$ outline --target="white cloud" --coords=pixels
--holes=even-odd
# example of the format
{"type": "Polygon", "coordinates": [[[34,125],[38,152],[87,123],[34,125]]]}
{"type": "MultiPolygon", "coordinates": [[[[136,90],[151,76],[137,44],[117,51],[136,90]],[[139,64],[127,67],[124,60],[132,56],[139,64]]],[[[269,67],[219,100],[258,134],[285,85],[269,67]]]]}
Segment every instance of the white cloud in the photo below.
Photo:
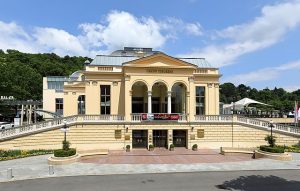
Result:
{"type": "Polygon", "coordinates": [[[121,48],[124,46],[136,46],[157,48],[162,47],[166,40],[166,38],[161,34],[161,30],[159,24],[154,19],[150,18],[145,18],[139,19],[135,17],[129,13],[125,12],[119,12],[115,11],[110,13],[107,17],[107,25],[101,30],[99,30],[99,34],[100,32],[102,37],[102,42],[106,45],[108,49],[112,50],[117,48],[121,48]]]}
{"type": "Polygon", "coordinates": [[[203,35],[203,33],[201,28],[202,28],[200,24],[198,23],[187,23],[185,27],[186,31],[190,34],[197,36],[199,36],[203,35]]]}
{"type": "Polygon", "coordinates": [[[295,85],[293,86],[285,86],[284,89],[289,92],[292,92],[300,89],[300,85],[295,85]]]}
{"type": "Polygon", "coordinates": [[[203,34],[202,26],[198,23],[187,23],[180,19],[172,17],[170,17],[166,19],[159,22],[159,24],[161,28],[163,31],[167,31],[167,35],[165,35],[169,38],[176,39],[178,35],[178,33],[183,34],[181,33],[193,36],[202,36],[203,34]]]}
{"type": "Polygon", "coordinates": [[[21,51],[28,52],[36,52],[37,48],[32,44],[31,43],[32,39],[28,33],[24,31],[22,27],[19,26],[14,22],[7,23],[0,21],[0,48],[5,49],[17,49],[21,51]]]}
{"type": "Polygon", "coordinates": [[[53,28],[36,28],[35,33],[32,35],[35,37],[35,41],[40,47],[44,47],[45,50],[49,51],[54,52],[60,55],[64,55],[68,54],[75,55],[87,55],[87,53],[81,43],[77,37],[72,35],[67,32],[66,31],[53,28]]]}
{"type": "Polygon", "coordinates": [[[299,60],[297,61],[296,61],[285,64],[275,67],[264,68],[256,71],[254,71],[247,73],[235,75],[224,79],[224,80],[221,81],[227,82],[231,82],[235,84],[248,84],[256,82],[267,81],[271,80],[276,79],[282,75],[284,73],[291,70],[295,71],[299,70],[300,72],[300,60],[299,60]]]}
{"type": "Polygon", "coordinates": [[[85,23],[79,24],[78,28],[80,32],[76,35],[61,29],[44,27],[35,27],[30,30],[32,31],[25,31],[23,27],[13,22],[10,23],[0,22],[0,48],[5,50],[8,49],[16,49],[25,52],[53,52],[61,56],[68,55],[73,55],[88,56],[92,57],[100,53],[108,53],[116,49],[120,49],[126,46],[151,47],[157,49],[161,48],[165,45],[166,41],[172,37],[175,39],[179,32],[197,36],[202,35],[201,26],[197,23],[186,23],[179,19],[174,18],[157,21],[150,17],[144,17],[138,18],[128,12],[118,11],[112,11],[105,16],[103,22],[97,23],[85,23]]]}
{"type": "Polygon", "coordinates": [[[204,57],[208,59],[213,65],[218,66],[223,66],[228,65],[234,63],[235,60],[242,55],[268,47],[274,44],[279,42],[282,38],[284,34],[291,30],[300,24],[300,0],[294,0],[290,1],[285,1],[284,3],[280,3],[272,5],[265,6],[262,8],[261,15],[253,20],[251,22],[239,25],[231,26],[223,30],[216,32],[219,37],[229,41],[227,43],[219,45],[211,45],[204,48],[196,50],[189,54],[183,55],[181,56],[194,56],[204,57]]]}

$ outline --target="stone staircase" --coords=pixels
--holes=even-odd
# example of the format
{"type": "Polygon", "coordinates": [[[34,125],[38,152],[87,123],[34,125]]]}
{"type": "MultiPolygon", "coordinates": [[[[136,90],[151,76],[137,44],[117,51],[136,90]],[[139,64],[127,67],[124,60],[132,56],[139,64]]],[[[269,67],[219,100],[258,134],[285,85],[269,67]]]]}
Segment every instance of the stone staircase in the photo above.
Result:
{"type": "MultiPolygon", "coordinates": [[[[94,123],[103,124],[125,124],[124,116],[114,115],[73,115],[75,116],[64,117],[42,122],[1,130],[0,131],[0,142],[12,139],[29,135],[61,128],[65,125],[70,126],[80,124],[90,124],[88,123],[96,124],[94,123]]],[[[270,130],[270,122],[236,115],[197,115],[192,123],[203,124],[235,124],[267,130],[270,130]]],[[[273,124],[273,131],[286,134],[300,136],[300,128],[285,125],[277,124],[273,124]]],[[[133,121],[127,121],[127,123],[131,123],[133,121]]]]}

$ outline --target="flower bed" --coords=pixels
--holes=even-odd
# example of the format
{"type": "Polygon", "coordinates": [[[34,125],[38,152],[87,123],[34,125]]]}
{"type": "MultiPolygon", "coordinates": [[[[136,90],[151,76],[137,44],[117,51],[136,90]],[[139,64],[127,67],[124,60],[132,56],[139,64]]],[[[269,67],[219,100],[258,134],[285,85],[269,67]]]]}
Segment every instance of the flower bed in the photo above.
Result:
{"type": "Polygon", "coordinates": [[[53,152],[53,150],[45,150],[39,149],[41,150],[0,150],[0,161],[10,160],[15,159],[28,157],[41,155],[52,154],[53,152]]]}

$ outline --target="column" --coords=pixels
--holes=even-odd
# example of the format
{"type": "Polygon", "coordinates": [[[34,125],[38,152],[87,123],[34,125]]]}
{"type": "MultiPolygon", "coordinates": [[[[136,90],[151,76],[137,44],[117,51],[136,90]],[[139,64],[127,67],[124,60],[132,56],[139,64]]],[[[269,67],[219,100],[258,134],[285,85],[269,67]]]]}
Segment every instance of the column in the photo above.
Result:
{"type": "Polygon", "coordinates": [[[29,119],[28,121],[29,123],[27,124],[31,124],[32,122],[32,118],[31,120],[32,116],[32,105],[30,105],[29,108],[29,117],[28,115],[29,119]]]}
{"type": "Polygon", "coordinates": [[[152,97],[152,91],[148,91],[148,113],[152,113],[152,99],[151,101],[152,97]]]}
{"type": "Polygon", "coordinates": [[[194,78],[193,77],[189,77],[189,88],[188,86],[189,91],[187,92],[189,92],[187,97],[188,101],[188,108],[187,106],[188,110],[187,111],[189,114],[188,119],[189,117],[189,121],[193,121],[195,120],[196,110],[196,97],[195,99],[196,91],[195,92],[196,88],[194,81],[194,78]]]}
{"type": "Polygon", "coordinates": [[[171,99],[172,91],[168,91],[167,93],[168,99],[168,114],[169,114],[173,113],[171,111],[171,99]]]}
{"type": "Polygon", "coordinates": [[[23,120],[24,110],[24,105],[22,103],[21,109],[21,113],[20,126],[24,125],[23,124],[23,120]]]}
{"type": "Polygon", "coordinates": [[[132,103],[131,96],[132,96],[130,80],[130,76],[125,76],[124,91],[124,97],[125,97],[124,101],[125,113],[124,112],[125,116],[125,120],[127,121],[131,121],[132,106],[131,103],[132,105],[131,101],[132,103]]]}

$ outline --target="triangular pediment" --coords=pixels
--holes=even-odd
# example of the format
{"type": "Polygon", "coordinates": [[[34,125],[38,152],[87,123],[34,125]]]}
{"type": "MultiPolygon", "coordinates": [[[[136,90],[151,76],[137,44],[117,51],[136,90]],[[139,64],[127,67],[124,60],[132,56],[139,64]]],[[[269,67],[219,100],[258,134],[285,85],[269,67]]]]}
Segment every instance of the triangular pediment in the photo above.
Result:
{"type": "Polygon", "coordinates": [[[195,68],[196,66],[187,62],[181,60],[167,55],[162,53],[157,53],[146,57],[142,57],[138,59],[124,63],[123,66],[138,67],[153,67],[158,68],[156,67],[167,68],[195,68]]]}

